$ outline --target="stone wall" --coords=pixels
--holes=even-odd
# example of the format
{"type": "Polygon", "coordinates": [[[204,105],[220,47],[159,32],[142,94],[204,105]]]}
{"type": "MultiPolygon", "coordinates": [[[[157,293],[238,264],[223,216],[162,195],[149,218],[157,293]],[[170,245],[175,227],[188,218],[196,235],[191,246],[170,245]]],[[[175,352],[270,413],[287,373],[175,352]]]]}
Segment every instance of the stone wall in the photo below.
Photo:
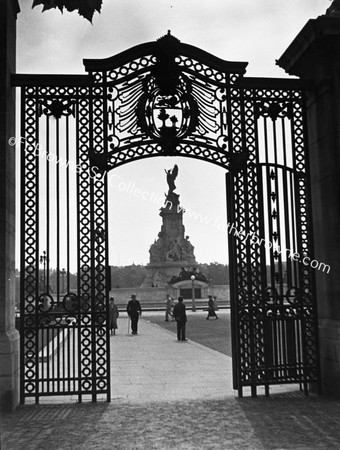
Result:
{"type": "Polygon", "coordinates": [[[0,1],[0,139],[0,406],[1,410],[11,411],[19,404],[19,334],[15,327],[15,153],[17,149],[8,145],[9,138],[15,136],[15,89],[11,87],[10,79],[11,73],[15,73],[16,61],[16,15],[19,10],[19,6],[16,0],[0,1]]]}
{"type": "Polygon", "coordinates": [[[340,16],[324,15],[307,23],[278,61],[279,65],[292,75],[296,75],[306,81],[307,88],[306,93],[309,149],[308,154],[310,165],[311,189],[315,256],[315,260],[329,265],[331,269],[329,273],[325,271],[315,270],[318,312],[322,391],[334,394],[340,394],[340,241],[340,85],[340,16]]]}

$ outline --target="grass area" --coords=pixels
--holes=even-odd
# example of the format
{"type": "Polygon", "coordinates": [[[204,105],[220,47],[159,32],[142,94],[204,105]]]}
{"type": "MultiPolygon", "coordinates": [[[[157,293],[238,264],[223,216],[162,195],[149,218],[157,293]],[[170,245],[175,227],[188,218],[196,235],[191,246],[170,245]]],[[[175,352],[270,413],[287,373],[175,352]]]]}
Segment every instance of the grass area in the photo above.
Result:
{"type": "MultiPolygon", "coordinates": [[[[217,311],[218,319],[219,320],[213,319],[206,320],[207,312],[198,312],[194,313],[187,311],[188,318],[186,335],[188,339],[229,356],[231,356],[231,336],[230,315],[229,311],[217,311]]],[[[164,313],[155,313],[149,314],[145,312],[142,317],[144,319],[160,326],[176,334],[177,330],[175,321],[165,322],[164,317],[165,319],[164,313]]]]}

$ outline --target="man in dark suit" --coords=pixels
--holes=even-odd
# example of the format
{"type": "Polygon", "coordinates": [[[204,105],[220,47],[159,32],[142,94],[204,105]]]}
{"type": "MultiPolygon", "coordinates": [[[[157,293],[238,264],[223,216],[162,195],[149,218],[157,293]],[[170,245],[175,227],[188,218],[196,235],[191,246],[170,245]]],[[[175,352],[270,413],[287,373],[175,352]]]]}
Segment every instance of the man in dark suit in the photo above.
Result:
{"type": "Polygon", "coordinates": [[[178,341],[185,341],[187,340],[185,336],[186,328],[187,317],[186,314],[186,307],[181,296],[178,297],[178,302],[174,307],[173,314],[177,323],[177,337],[178,341]]]}
{"type": "Polygon", "coordinates": [[[136,298],[136,295],[132,294],[131,299],[128,303],[127,308],[127,313],[131,320],[131,324],[132,334],[136,335],[138,330],[138,324],[139,316],[142,315],[142,309],[140,303],[136,298]]]}

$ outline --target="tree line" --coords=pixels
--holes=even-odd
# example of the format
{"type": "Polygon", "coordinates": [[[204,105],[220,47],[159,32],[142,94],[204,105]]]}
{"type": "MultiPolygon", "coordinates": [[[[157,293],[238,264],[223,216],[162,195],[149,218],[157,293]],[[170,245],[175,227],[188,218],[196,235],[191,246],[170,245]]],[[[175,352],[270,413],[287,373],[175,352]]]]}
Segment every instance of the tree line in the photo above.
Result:
{"type": "MultiPolygon", "coordinates": [[[[139,287],[144,281],[146,274],[146,266],[133,264],[128,266],[111,266],[111,284],[112,288],[139,287]]],[[[194,266],[208,279],[209,283],[217,285],[229,284],[229,270],[227,265],[216,262],[211,263],[197,264],[194,266]]]]}

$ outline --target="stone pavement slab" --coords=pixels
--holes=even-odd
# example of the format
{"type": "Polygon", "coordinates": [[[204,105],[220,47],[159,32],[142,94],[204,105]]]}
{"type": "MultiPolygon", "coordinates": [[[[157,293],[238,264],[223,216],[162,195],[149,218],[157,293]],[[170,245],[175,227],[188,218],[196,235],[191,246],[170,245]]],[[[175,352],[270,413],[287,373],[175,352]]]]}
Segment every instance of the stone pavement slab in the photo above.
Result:
{"type": "Polygon", "coordinates": [[[340,400],[314,396],[306,398],[292,385],[274,388],[271,397],[248,398],[238,399],[231,386],[231,358],[192,341],[178,342],[174,333],[141,319],[139,326],[139,336],[127,334],[127,319],[123,317],[119,319],[118,335],[111,337],[112,385],[112,403],[103,402],[78,404],[73,402],[58,404],[53,402],[61,399],[46,399],[42,405],[29,404],[19,407],[12,415],[5,415],[1,418],[0,433],[1,450],[25,450],[46,449],[50,450],[119,449],[125,450],[172,449],[187,450],[233,449],[241,450],[286,449],[307,450],[340,448],[340,400]]]}
{"type": "Polygon", "coordinates": [[[178,341],[175,334],[143,320],[139,320],[139,328],[138,335],[127,335],[127,319],[121,318],[119,322],[119,328],[116,335],[111,337],[111,372],[112,388],[111,397],[114,402],[158,402],[176,400],[210,399],[236,395],[232,387],[232,359],[227,356],[189,340],[185,342],[178,341]]]}

